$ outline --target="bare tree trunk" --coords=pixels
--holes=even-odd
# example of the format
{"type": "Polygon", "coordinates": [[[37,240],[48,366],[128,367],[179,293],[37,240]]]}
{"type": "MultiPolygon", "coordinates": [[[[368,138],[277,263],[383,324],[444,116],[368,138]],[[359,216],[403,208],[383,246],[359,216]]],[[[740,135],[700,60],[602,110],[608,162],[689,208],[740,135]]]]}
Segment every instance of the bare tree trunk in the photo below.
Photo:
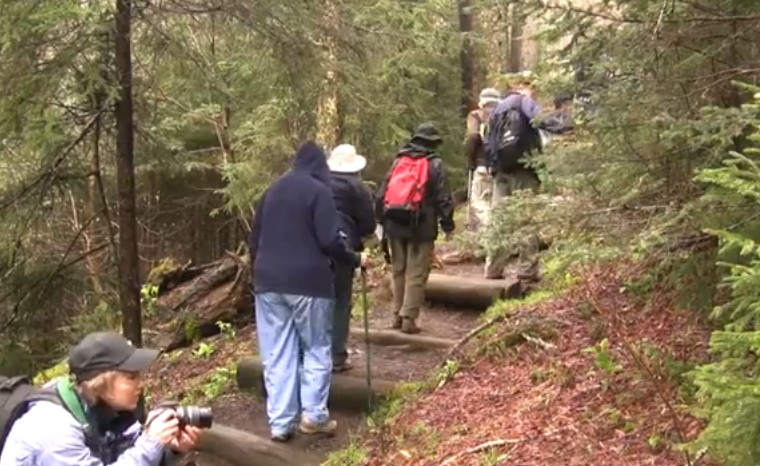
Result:
{"type": "Polygon", "coordinates": [[[131,0],[117,0],[116,9],[115,62],[120,95],[115,107],[117,155],[117,181],[119,237],[119,293],[122,316],[122,326],[124,334],[135,346],[142,346],[142,330],[137,242],[136,205],[134,162],[134,134],[132,86],[131,41],[131,0]]]}
{"type": "Polygon", "coordinates": [[[341,132],[340,128],[339,107],[338,103],[339,99],[337,67],[337,46],[334,34],[337,29],[338,13],[334,0],[322,0],[321,3],[324,7],[323,11],[324,31],[323,38],[325,46],[324,56],[325,70],[325,76],[322,83],[317,112],[317,140],[331,147],[335,145],[341,132]]]}
{"type": "Polygon", "coordinates": [[[512,3],[511,7],[510,24],[508,67],[509,72],[518,72],[522,70],[522,59],[523,27],[524,19],[521,13],[521,9],[517,3],[512,3]]]}
{"type": "MultiPolygon", "coordinates": [[[[89,161],[89,165],[87,187],[88,198],[85,204],[85,214],[86,218],[93,218],[99,213],[98,204],[99,197],[97,183],[97,177],[96,173],[100,172],[99,160],[100,116],[97,116],[92,141],[93,145],[89,161]]],[[[101,280],[101,265],[99,255],[91,254],[86,259],[88,270],[94,291],[99,296],[104,295],[104,289],[101,280]]],[[[92,248],[91,236],[85,233],[83,239],[86,251],[90,251],[92,248]]],[[[95,227],[93,237],[97,238],[97,229],[95,227]]],[[[95,108],[94,111],[99,113],[99,108],[95,108]]]]}
{"type": "Polygon", "coordinates": [[[462,43],[460,53],[461,83],[462,87],[461,104],[461,113],[463,118],[466,118],[469,111],[475,107],[475,95],[477,91],[474,87],[475,62],[471,36],[473,29],[473,17],[471,0],[458,0],[458,7],[459,25],[462,43]]]}
{"type": "Polygon", "coordinates": [[[474,26],[482,36],[484,40],[483,48],[485,75],[489,86],[493,86],[500,75],[507,70],[507,65],[509,37],[509,28],[508,17],[509,7],[504,0],[484,5],[480,10],[474,26]]]}

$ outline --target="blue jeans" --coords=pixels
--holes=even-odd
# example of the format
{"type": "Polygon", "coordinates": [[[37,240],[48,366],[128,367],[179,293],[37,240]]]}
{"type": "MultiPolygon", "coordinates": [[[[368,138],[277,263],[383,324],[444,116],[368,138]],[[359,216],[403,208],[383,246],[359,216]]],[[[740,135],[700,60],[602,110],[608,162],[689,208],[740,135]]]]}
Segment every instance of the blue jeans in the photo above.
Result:
{"type": "Polygon", "coordinates": [[[263,365],[265,386],[267,393],[267,412],[270,429],[273,435],[287,434],[294,430],[301,410],[305,419],[311,423],[322,424],[328,421],[329,415],[327,407],[332,367],[331,344],[333,300],[329,299],[277,293],[261,293],[255,295],[256,326],[259,350],[263,365]]]}
{"type": "Polygon", "coordinates": [[[348,356],[346,345],[348,337],[352,307],[352,298],[354,274],[354,268],[350,266],[340,265],[336,265],[335,270],[335,304],[333,320],[332,349],[333,366],[340,366],[346,363],[348,356]]]}

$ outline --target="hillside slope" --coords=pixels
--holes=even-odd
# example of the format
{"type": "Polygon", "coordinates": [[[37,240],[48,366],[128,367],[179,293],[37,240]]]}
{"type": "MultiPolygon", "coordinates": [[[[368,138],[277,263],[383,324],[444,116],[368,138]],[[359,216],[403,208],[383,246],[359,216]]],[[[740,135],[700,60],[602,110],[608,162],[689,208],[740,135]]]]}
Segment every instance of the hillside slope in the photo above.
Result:
{"type": "MultiPolygon", "coordinates": [[[[691,312],[675,308],[668,293],[656,289],[644,300],[627,291],[627,285],[637,278],[631,265],[609,265],[594,269],[568,291],[534,305],[517,308],[504,322],[494,325],[470,343],[462,369],[433,390],[407,403],[403,410],[367,439],[363,465],[540,465],[684,465],[685,457],[673,447],[683,439],[693,439],[702,424],[683,410],[682,403],[692,393],[683,375],[694,363],[705,359],[709,332],[704,322],[691,312]]],[[[350,464],[336,457],[334,464],[350,464]]]]}

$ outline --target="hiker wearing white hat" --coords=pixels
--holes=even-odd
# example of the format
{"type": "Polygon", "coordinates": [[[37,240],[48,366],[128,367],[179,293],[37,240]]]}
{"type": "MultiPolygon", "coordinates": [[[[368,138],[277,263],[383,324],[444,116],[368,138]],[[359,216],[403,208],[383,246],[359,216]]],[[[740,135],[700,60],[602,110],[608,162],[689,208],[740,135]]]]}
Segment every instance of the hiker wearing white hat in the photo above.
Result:
{"type": "Polygon", "coordinates": [[[349,144],[341,144],[333,149],[328,159],[328,166],[333,173],[356,174],[362,171],[366,166],[367,161],[365,157],[358,154],[354,146],[349,144]]]}
{"type": "MultiPolygon", "coordinates": [[[[363,249],[363,238],[374,234],[376,226],[372,198],[369,192],[363,185],[360,174],[367,164],[366,158],[358,154],[355,147],[349,144],[341,144],[333,149],[327,161],[331,172],[330,183],[333,192],[333,196],[340,218],[340,228],[346,236],[350,247],[360,253],[363,249]]],[[[336,263],[334,267],[335,279],[335,302],[333,316],[332,350],[333,358],[333,371],[340,372],[350,369],[346,344],[348,336],[352,304],[353,285],[355,269],[349,265],[336,263]]]]}
{"type": "Polygon", "coordinates": [[[499,91],[494,88],[485,88],[480,93],[479,97],[478,108],[468,113],[466,133],[465,152],[469,177],[468,184],[468,223],[472,223],[471,213],[474,213],[478,224],[482,225],[486,223],[488,211],[490,206],[491,187],[492,183],[487,169],[488,165],[484,143],[486,137],[487,125],[490,115],[501,99],[499,91]]]}

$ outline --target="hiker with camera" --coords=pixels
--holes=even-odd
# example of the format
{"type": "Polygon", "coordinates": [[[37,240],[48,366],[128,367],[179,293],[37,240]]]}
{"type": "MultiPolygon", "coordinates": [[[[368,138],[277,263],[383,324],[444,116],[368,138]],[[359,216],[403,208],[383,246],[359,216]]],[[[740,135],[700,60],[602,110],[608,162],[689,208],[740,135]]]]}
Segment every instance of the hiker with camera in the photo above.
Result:
{"type": "MultiPolygon", "coordinates": [[[[491,209],[503,198],[519,190],[537,190],[540,185],[538,174],[529,162],[530,155],[541,150],[541,138],[538,125],[534,121],[541,111],[533,96],[533,83],[529,75],[523,74],[518,77],[505,97],[497,106],[491,115],[489,122],[489,131],[486,141],[486,148],[490,170],[493,180],[491,209]]],[[[519,250],[518,278],[524,281],[534,281],[538,279],[538,257],[539,241],[537,235],[530,235],[522,243],[519,250]]],[[[485,277],[489,279],[499,279],[504,277],[504,271],[508,257],[487,255],[485,269],[485,277]]]]}
{"type": "Polygon", "coordinates": [[[177,409],[159,408],[148,413],[145,425],[141,423],[142,374],[158,356],[158,351],[136,348],[120,334],[108,332],[96,332],[88,335],[70,351],[69,360],[70,377],[62,377],[40,391],[15,379],[6,379],[0,384],[5,401],[0,403],[1,438],[0,466],[95,466],[106,465],[129,466],[158,466],[167,464],[178,455],[195,450],[202,432],[197,426],[189,425],[177,409]]]}
{"type": "Polygon", "coordinates": [[[422,123],[415,131],[411,139],[397,154],[391,168],[377,194],[376,215],[383,225],[383,231],[389,240],[393,283],[392,287],[394,320],[391,327],[409,335],[421,332],[416,322],[424,300],[426,284],[429,276],[435,241],[438,235],[438,223],[448,238],[454,230],[453,201],[441,159],[436,152],[442,141],[437,129],[431,123],[422,123]]]}

